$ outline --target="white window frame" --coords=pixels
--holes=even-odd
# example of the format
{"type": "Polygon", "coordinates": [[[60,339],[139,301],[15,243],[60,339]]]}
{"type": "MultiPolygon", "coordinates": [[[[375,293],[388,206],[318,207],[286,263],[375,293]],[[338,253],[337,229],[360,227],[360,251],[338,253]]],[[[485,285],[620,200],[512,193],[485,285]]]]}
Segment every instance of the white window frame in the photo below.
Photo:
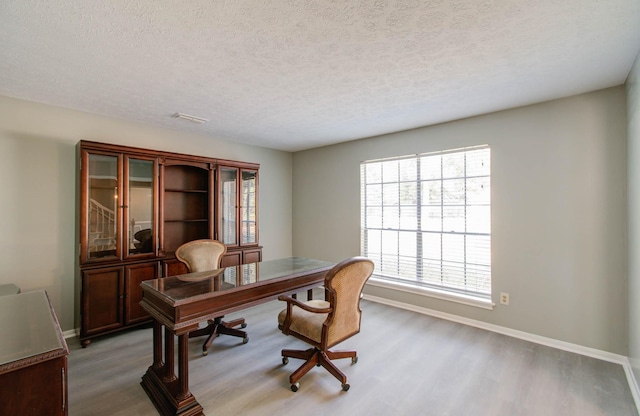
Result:
{"type": "Polygon", "coordinates": [[[369,284],[489,309],[493,309],[491,283],[491,195],[490,149],[488,145],[366,161],[361,163],[361,254],[376,262],[376,269],[369,284]]]}

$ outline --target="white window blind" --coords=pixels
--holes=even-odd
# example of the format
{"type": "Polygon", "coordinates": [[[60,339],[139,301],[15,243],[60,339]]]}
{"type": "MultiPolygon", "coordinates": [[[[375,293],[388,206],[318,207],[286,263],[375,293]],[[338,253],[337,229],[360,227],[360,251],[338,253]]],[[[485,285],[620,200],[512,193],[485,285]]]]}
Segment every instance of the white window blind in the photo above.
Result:
{"type": "Polygon", "coordinates": [[[467,295],[489,300],[491,293],[491,226],[490,149],[487,145],[468,148],[379,160],[364,161],[361,165],[361,254],[375,261],[377,278],[467,295]]]}

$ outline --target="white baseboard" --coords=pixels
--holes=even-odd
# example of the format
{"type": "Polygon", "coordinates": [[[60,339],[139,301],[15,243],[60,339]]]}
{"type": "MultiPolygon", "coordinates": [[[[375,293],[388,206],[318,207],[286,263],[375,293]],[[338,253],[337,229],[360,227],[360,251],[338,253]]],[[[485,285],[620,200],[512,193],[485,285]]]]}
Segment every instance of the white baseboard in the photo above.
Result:
{"type": "Polygon", "coordinates": [[[79,329],[77,328],[75,329],[68,330],[63,332],[63,337],[66,339],[72,338],[76,337],[79,332],[79,329]]]}
{"type": "Polygon", "coordinates": [[[418,306],[395,301],[371,295],[363,294],[364,299],[383,304],[447,320],[505,335],[562,350],[614,363],[619,364],[623,367],[635,403],[640,415],[640,391],[628,357],[596,349],[562,341],[484,322],[418,306]]]}
{"type": "Polygon", "coordinates": [[[625,363],[623,366],[627,379],[629,386],[639,413],[640,415],[640,389],[638,385],[637,381],[632,369],[629,359],[625,356],[625,363]]]}

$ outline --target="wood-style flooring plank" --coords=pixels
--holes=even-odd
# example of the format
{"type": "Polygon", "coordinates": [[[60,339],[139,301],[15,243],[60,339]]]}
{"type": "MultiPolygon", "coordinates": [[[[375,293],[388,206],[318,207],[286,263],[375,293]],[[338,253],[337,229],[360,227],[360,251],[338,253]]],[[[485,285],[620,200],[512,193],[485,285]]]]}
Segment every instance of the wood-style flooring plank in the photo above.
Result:
{"type": "MultiPolygon", "coordinates": [[[[217,338],[206,356],[201,356],[201,337],[189,341],[191,390],[208,415],[329,415],[333,416],[350,415],[519,416],[557,415],[570,416],[609,415],[638,415],[622,366],[428,316],[363,300],[362,332],[335,349],[357,349],[359,362],[353,366],[349,359],[335,361],[347,376],[352,389],[343,393],[339,382],[322,368],[314,368],[300,380],[300,390],[295,393],[289,390],[288,376],[302,361],[291,359],[286,366],[282,365],[280,350],[284,348],[306,349],[307,345],[291,337],[284,336],[277,328],[277,315],[285,303],[275,301],[227,316],[247,318],[249,343],[243,345],[241,339],[227,336],[217,338]]],[[[82,349],[76,339],[69,340],[69,404],[71,416],[108,416],[157,415],[155,409],[140,385],[141,378],[152,361],[152,332],[150,328],[141,328],[110,336],[95,338],[87,349],[82,349]]]]}

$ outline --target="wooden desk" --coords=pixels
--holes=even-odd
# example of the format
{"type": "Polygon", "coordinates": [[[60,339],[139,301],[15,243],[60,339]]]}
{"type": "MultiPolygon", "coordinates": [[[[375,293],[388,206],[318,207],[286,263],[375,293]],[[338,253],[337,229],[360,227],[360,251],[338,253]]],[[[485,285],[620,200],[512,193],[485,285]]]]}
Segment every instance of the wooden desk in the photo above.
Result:
{"type": "Polygon", "coordinates": [[[2,333],[0,340],[0,394],[1,398],[0,413],[8,415],[35,416],[46,415],[67,415],[67,357],[69,351],[63,336],[56,316],[45,291],[0,296],[0,326],[2,333]]]}
{"type": "Polygon", "coordinates": [[[188,333],[198,328],[199,323],[239,310],[275,299],[278,295],[298,293],[321,285],[327,272],[333,267],[333,263],[296,257],[241,265],[205,272],[193,273],[146,281],[141,284],[143,291],[142,307],[154,318],[153,335],[153,362],[143,377],[141,385],[161,415],[203,415],[202,408],[189,390],[188,373],[188,333]],[[178,338],[178,374],[175,373],[174,348],[176,334],[178,338]]]}

